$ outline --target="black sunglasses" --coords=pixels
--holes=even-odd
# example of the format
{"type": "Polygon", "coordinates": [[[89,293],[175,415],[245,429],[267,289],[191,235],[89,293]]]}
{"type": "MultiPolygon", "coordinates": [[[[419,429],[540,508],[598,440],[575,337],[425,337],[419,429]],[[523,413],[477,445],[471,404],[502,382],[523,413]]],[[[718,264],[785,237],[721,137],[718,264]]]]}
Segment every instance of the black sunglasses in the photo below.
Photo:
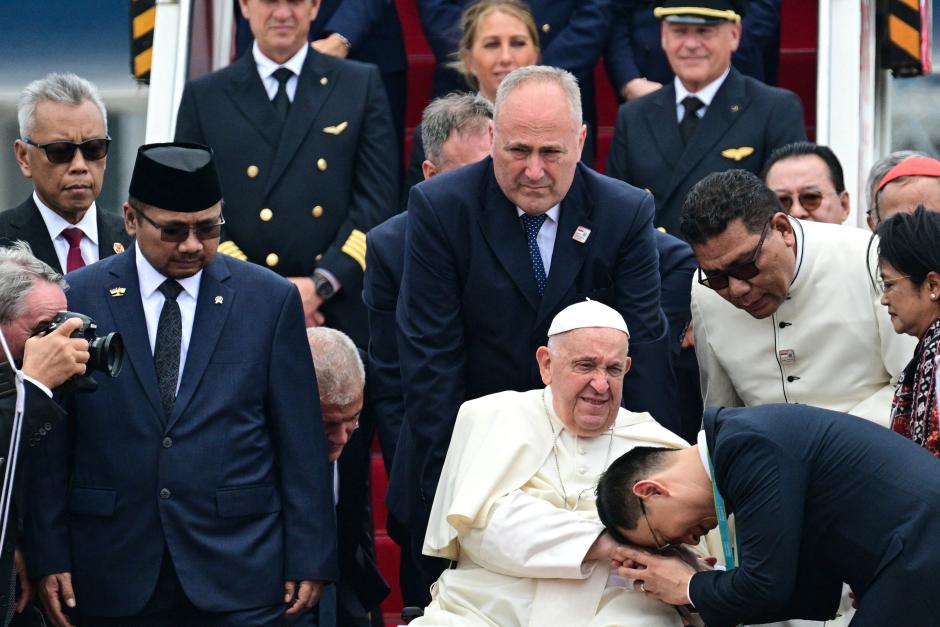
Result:
{"type": "Polygon", "coordinates": [[[715,272],[705,271],[704,276],[701,268],[698,269],[698,280],[700,284],[715,290],[719,290],[727,288],[729,284],[729,277],[733,277],[740,280],[748,280],[753,278],[759,274],[760,270],[757,265],[757,261],[770,226],[771,222],[769,220],[763,229],[759,241],[750,260],[732,266],[725,271],[715,272]]]}
{"type": "Polygon", "coordinates": [[[192,231],[199,240],[206,240],[215,239],[220,237],[221,229],[225,222],[224,217],[220,214],[218,223],[209,224],[199,223],[191,226],[183,223],[173,223],[162,225],[154,221],[150,218],[140,209],[135,209],[136,213],[161,232],[161,240],[167,242],[179,243],[184,242],[192,231]]]}
{"type": "Polygon", "coordinates": [[[25,143],[45,151],[47,159],[54,164],[70,163],[74,156],[76,149],[80,150],[84,159],[90,161],[96,161],[104,158],[108,153],[111,137],[90,139],[80,143],[65,141],[50,142],[45,144],[38,144],[27,138],[22,138],[25,143]]]}
{"type": "MultiPolygon", "coordinates": [[[[801,206],[807,211],[811,212],[816,210],[821,206],[824,195],[822,192],[804,192],[796,196],[801,206]]],[[[778,200],[785,210],[789,212],[793,205],[794,197],[789,195],[778,195],[778,200]]]]}

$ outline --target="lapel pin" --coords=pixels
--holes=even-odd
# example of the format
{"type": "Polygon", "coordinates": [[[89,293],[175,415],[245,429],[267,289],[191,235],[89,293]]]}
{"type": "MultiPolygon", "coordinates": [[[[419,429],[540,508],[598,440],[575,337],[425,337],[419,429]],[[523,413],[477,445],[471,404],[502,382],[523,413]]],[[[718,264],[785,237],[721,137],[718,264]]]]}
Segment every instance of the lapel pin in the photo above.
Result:
{"type": "Polygon", "coordinates": [[[113,252],[117,254],[122,253],[126,250],[123,244],[119,242],[115,242],[113,245],[113,252]]]}
{"type": "Polygon", "coordinates": [[[739,111],[739,106],[735,104],[730,106],[730,111],[733,113],[735,113],[739,111]]]}
{"type": "Polygon", "coordinates": [[[323,132],[329,134],[334,135],[338,135],[342,133],[348,126],[348,121],[344,121],[334,126],[328,126],[323,128],[323,132]]]}
{"type": "Polygon", "coordinates": [[[724,157],[736,161],[740,161],[754,153],[754,148],[749,146],[744,146],[737,148],[730,148],[723,150],[720,154],[724,157]]]}
{"type": "Polygon", "coordinates": [[[578,226],[573,235],[572,238],[576,241],[583,244],[587,241],[592,230],[582,226],[578,226]]]}
{"type": "Polygon", "coordinates": [[[223,304],[224,300],[222,296],[216,296],[214,299],[214,304],[218,305],[223,304]]]}
{"type": "Polygon", "coordinates": [[[781,363],[786,364],[793,364],[796,360],[796,355],[795,350],[791,349],[786,349],[779,351],[778,355],[781,363]]]}
{"type": "Polygon", "coordinates": [[[125,296],[126,288],[122,287],[114,287],[109,290],[110,295],[113,297],[120,297],[125,296]]]}

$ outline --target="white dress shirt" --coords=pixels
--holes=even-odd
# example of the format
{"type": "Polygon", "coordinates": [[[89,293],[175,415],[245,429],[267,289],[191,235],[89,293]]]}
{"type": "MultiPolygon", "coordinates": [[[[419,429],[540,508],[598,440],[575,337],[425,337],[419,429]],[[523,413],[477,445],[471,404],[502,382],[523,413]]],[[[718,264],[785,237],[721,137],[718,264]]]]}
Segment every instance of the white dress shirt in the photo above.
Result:
{"type": "Polygon", "coordinates": [[[680,123],[685,114],[685,108],[682,102],[686,97],[691,96],[697,97],[704,105],[696,113],[700,119],[706,114],[708,108],[718,91],[730,72],[730,66],[723,74],[697,92],[689,92],[683,85],[679,79],[678,76],[674,77],[674,83],[676,95],[676,103],[677,119],[680,123]]]}
{"type": "Polygon", "coordinates": [[[285,67],[293,72],[293,76],[288,79],[286,89],[289,100],[293,102],[297,87],[299,76],[308,51],[308,45],[302,46],[300,50],[283,64],[279,64],[264,55],[261,51],[256,41],[253,45],[252,52],[257,68],[260,77],[270,100],[276,95],[279,84],[273,73],[281,67],[285,67]]]}
{"type": "MultiPolygon", "coordinates": [[[[549,209],[546,213],[547,218],[540,228],[536,238],[546,277],[549,275],[553,252],[554,245],[556,237],[560,212],[560,205],[556,205],[549,209]]],[[[521,217],[525,212],[517,206],[517,216],[521,217]]]]}
{"type": "MultiPolygon", "coordinates": [[[[151,351],[154,352],[160,312],[166,299],[158,288],[167,278],[155,269],[138,249],[136,253],[136,263],[141,297],[151,351]]],[[[202,270],[192,276],[177,280],[183,289],[177,298],[181,314],[182,335],[177,392],[181,381],[190,342],[202,270]]]]}
{"type": "Polygon", "coordinates": [[[73,225],[43,203],[34,190],[33,199],[42,217],[51,239],[60,265],[64,273],[67,267],[67,257],[70,243],[62,236],[62,231],[68,228],[80,228],[84,234],[80,243],[81,255],[87,266],[99,260],[99,242],[97,224],[97,213],[96,204],[93,202],[80,221],[73,225]]]}

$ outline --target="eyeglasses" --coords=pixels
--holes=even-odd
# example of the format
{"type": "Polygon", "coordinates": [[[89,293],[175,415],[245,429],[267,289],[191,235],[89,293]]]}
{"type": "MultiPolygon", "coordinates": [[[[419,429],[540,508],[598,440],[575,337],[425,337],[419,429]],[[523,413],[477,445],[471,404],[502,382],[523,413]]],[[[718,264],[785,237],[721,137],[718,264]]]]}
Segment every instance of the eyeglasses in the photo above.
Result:
{"type": "MultiPolygon", "coordinates": [[[[825,194],[822,192],[814,192],[799,193],[796,197],[799,203],[807,212],[812,212],[818,209],[821,205],[825,194]]],[[[789,195],[784,195],[780,194],[778,199],[783,208],[789,213],[793,205],[794,197],[789,195]]]]}
{"type": "Polygon", "coordinates": [[[889,279],[885,279],[881,276],[876,279],[876,284],[881,293],[885,294],[891,290],[897,283],[903,279],[910,278],[910,275],[904,275],[889,279]]]}
{"type": "Polygon", "coordinates": [[[760,270],[757,265],[757,261],[770,226],[771,222],[769,220],[764,227],[757,245],[751,258],[749,261],[734,265],[724,271],[718,272],[705,271],[703,277],[703,272],[700,267],[698,271],[698,280],[700,284],[715,290],[719,290],[727,288],[729,284],[729,277],[733,277],[740,280],[748,280],[753,278],[759,274],[760,270]]]}
{"type": "Polygon", "coordinates": [[[656,551],[662,551],[667,549],[673,545],[673,543],[664,541],[664,539],[659,533],[655,531],[649,520],[643,499],[638,499],[641,511],[649,529],[651,535],[656,545],[656,551]]]}
{"type": "Polygon", "coordinates": [[[47,159],[54,164],[61,164],[70,163],[74,156],[76,149],[80,150],[84,159],[90,161],[96,161],[104,158],[108,153],[111,137],[90,139],[80,143],[65,141],[50,142],[45,144],[38,144],[27,138],[22,138],[25,143],[45,151],[47,159]]]}
{"type": "Polygon", "coordinates": [[[218,223],[209,224],[203,223],[199,223],[191,226],[180,222],[176,222],[162,225],[157,223],[150,218],[141,210],[135,208],[136,213],[161,232],[161,240],[166,242],[181,243],[187,239],[192,231],[199,240],[207,240],[220,238],[221,228],[225,223],[224,217],[220,214],[218,223]]]}

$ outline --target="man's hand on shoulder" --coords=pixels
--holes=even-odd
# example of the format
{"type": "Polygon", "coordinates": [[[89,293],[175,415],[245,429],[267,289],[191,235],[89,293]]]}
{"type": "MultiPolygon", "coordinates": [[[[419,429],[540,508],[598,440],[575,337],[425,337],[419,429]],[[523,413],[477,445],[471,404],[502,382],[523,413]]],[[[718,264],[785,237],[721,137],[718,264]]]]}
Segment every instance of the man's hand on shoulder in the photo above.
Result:
{"type": "Polygon", "coordinates": [[[346,58],[349,52],[349,42],[338,33],[333,33],[326,37],[312,42],[310,46],[320,53],[341,58],[346,58]]]}
{"type": "Polygon", "coordinates": [[[284,581],[284,588],[285,591],[284,600],[288,607],[284,614],[289,616],[297,615],[310,610],[315,607],[319,600],[324,582],[318,581],[303,580],[299,582],[293,581],[284,581]]]}
{"type": "Polygon", "coordinates": [[[73,591],[70,572],[63,572],[42,577],[39,582],[39,597],[47,615],[55,627],[69,627],[73,625],[63,611],[63,606],[70,608],[76,608],[75,596],[73,591]]]}
{"type": "Polygon", "coordinates": [[[313,280],[309,277],[288,277],[288,280],[296,286],[300,294],[304,311],[305,323],[306,327],[316,327],[325,325],[325,316],[319,311],[324,301],[318,294],[313,280]]]}
{"type": "Polygon", "coordinates": [[[25,344],[22,370],[25,375],[42,383],[51,390],[57,387],[75,375],[84,374],[86,370],[86,364],[89,359],[88,342],[83,339],[68,337],[82,326],[82,321],[77,318],[70,318],[52,332],[42,336],[33,337],[27,340],[25,344]]]}

